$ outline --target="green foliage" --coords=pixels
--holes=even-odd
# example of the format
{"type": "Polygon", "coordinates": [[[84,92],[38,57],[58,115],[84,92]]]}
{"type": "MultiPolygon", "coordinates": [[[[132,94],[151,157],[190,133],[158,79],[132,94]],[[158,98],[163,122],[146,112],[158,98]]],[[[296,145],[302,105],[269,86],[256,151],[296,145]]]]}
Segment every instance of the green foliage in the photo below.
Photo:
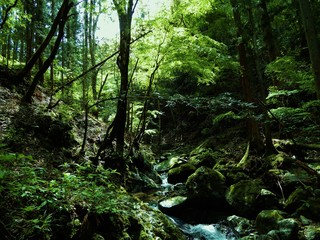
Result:
{"type": "Polygon", "coordinates": [[[216,116],[213,120],[213,126],[218,125],[222,122],[232,120],[237,120],[241,118],[240,116],[235,114],[233,111],[228,111],[230,112],[223,113],[216,116]]]}
{"type": "Polygon", "coordinates": [[[89,162],[82,165],[76,164],[65,164],[61,167],[61,171],[57,170],[49,171],[42,163],[37,161],[30,156],[10,153],[3,150],[0,155],[0,196],[2,197],[1,208],[7,210],[1,217],[1,221],[8,223],[8,231],[18,239],[28,239],[33,236],[39,239],[51,239],[52,230],[66,223],[58,223],[55,220],[68,212],[73,234],[81,225],[76,212],[75,213],[76,206],[80,206],[90,212],[117,212],[122,211],[118,206],[117,200],[114,196],[115,192],[122,192],[111,181],[114,171],[106,170],[101,166],[95,167],[89,162]]]}
{"type": "MultiPolygon", "coordinates": [[[[286,90],[297,90],[309,92],[314,93],[313,78],[311,70],[309,66],[302,62],[297,61],[291,56],[284,56],[268,64],[265,71],[266,75],[271,79],[275,79],[276,81],[280,82],[280,87],[286,90]]],[[[297,93],[295,92],[291,92],[290,94],[297,93]]]]}
{"type": "Polygon", "coordinates": [[[271,110],[272,114],[281,122],[280,130],[284,137],[288,137],[293,136],[297,139],[302,142],[317,141],[316,139],[313,139],[313,136],[317,137],[320,132],[320,128],[316,121],[319,121],[318,117],[314,117],[308,112],[303,108],[279,107],[271,110]]]}

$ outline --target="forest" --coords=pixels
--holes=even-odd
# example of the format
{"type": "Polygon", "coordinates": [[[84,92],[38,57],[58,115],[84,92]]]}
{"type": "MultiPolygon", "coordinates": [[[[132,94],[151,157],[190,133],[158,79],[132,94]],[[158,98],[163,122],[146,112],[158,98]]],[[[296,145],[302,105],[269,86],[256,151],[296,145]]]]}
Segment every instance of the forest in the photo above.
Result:
{"type": "Polygon", "coordinates": [[[3,240],[45,239],[96,240],[147,240],[152,239],[193,240],[279,240],[320,240],[320,17],[320,1],[310,0],[81,0],[0,0],[0,235],[3,240]],[[110,26],[116,26],[118,33],[114,33],[110,26]]]}

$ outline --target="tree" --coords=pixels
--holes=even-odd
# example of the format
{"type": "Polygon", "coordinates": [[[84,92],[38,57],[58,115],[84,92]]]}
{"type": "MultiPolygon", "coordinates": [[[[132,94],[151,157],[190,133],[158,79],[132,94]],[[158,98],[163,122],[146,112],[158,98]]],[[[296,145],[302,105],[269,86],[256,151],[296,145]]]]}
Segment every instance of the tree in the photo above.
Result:
{"type": "Polygon", "coordinates": [[[305,35],[307,40],[308,48],[314,76],[315,86],[317,97],[319,100],[320,98],[320,48],[319,41],[317,38],[317,33],[315,25],[315,21],[311,4],[309,0],[299,0],[300,9],[303,23],[305,31],[305,35]]]}
{"type": "Polygon", "coordinates": [[[15,8],[18,2],[18,0],[15,0],[13,4],[8,6],[6,9],[5,9],[3,14],[0,15],[4,17],[1,20],[0,26],[0,30],[3,29],[4,26],[9,16],[10,11],[14,8],[15,8]]]}
{"type": "Polygon", "coordinates": [[[112,0],[115,6],[118,14],[120,32],[119,55],[117,60],[117,64],[120,71],[121,78],[119,98],[117,106],[117,112],[114,120],[112,124],[112,130],[110,134],[110,140],[116,139],[116,150],[119,156],[123,156],[124,150],[124,140],[125,130],[127,111],[127,96],[129,85],[129,70],[130,52],[131,32],[131,28],[132,18],[135,8],[137,1],[133,5],[133,0],[112,0]]]}
{"type": "Polygon", "coordinates": [[[59,27],[58,36],[56,40],[53,48],[50,55],[39,70],[35,76],[27,92],[23,98],[24,102],[31,102],[32,96],[40,80],[42,79],[43,75],[50,66],[56,55],[58,51],[60,43],[63,37],[64,33],[64,28],[68,18],[68,14],[73,5],[73,2],[69,2],[69,0],[64,0],[63,4],[62,4],[58,14],[47,37],[36,52],[22,71],[18,74],[18,78],[22,78],[28,74],[36,62],[36,60],[40,58],[41,54],[48,45],[55,32],[56,28],[59,27]]]}
{"type": "MultiPolygon", "coordinates": [[[[252,77],[248,59],[247,56],[248,52],[247,37],[244,31],[243,26],[241,19],[240,6],[238,0],[231,0],[231,4],[233,8],[234,19],[237,30],[237,36],[240,40],[238,46],[239,60],[242,70],[240,78],[243,93],[243,97],[245,101],[250,102],[254,102],[254,99],[251,81],[252,77]]],[[[260,135],[257,123],[254,119],[248,119],[247,123],[247,127],[249,139],[253,144],[256,149],[260,150],[264,149],[263,143],[260,135]]]]}

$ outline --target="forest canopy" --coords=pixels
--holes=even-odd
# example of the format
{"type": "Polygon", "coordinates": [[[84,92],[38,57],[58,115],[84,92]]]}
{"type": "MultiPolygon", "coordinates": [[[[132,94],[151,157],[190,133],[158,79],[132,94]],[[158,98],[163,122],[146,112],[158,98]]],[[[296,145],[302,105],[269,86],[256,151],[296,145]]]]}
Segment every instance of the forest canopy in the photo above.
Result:
{"type": "MultiPolygon", "coordinates": [[[[41,212],[46,205],[50,211],[60,204],[67,216],[77,215],[72,223],[73,239],[85,239],[80,230],[83,223],[74,222],[82,210],[88,214],[93,212],[103,218],[104,210],[116,214],[123,213],[116,201],[103,193],[110,191],[121,197],[120,205],[128,212],[126,190],[133,191],[135,183],[143,180],[137,177],[139,171],[154,172],[156,168],[169,173],[175,164],[162,166],[163,154],[167,151],[186,151],[178,162],[188,174],[199,172],[204,176],[212,174],[220,184],[239,183],[234,179],[250,181],[245,176],[266,178],[267,167],[287,167],[286,158],[274,163],[267,158],[283,151],[294,160],[302,156],[297,164],[318,181],[319,173],[303,161],[312,158],[307,151],[319,151],[320,121],[320,18],[320,2],[307,0],[150,0],[0,0],[0,78],[1,102],[9,104],[0,106],[0,113],[6,113],[0,119],[0,162],[0,180],[6,187],[0,189],[0,194],[12,191],[8,199],[23,195],[30,200],[30,205],[17,204],[23,211],[20,221],[49,239],[52,213],[41,219],[41,228],[34,222],[24,221],[34,212],[41,212]],[[227,178],[216,172],[216,165],[226,176],[232,163],[237,175],[227,178]],[[19,190],[35,183],[28,196],[19,190]],[[13,183],[20,177],[24,179],[17,189],[13,183]],[[206,155],[200,160],[193,156],[206,155]],[[45,154],[51,161],[42,160],[45,154]],[[222,160],[214,165],[215,158],[222,160]],[[42,191],[38,199],[37,193],[42,191]]],[[[0,218],[0,233],[22,237],[16,232],[8,230],[0,218]]],[[[227,186],[223,185],[220,193],[229,201],[234,189],[230,186],[228,194],[223,195],[227,186]]],[[[283,200],[286,196],[279,180],[276,185],[283,200]]],[[[193,179],[184,178],[186,187],[193,179]]],[[[133,221],[129,213],[125,218],[128,222],[133,221]]],[[[260,179],[249,184],[260,185],[260,179]]],[[[194,192],[188,190],[192,197],[194,192]]]]}

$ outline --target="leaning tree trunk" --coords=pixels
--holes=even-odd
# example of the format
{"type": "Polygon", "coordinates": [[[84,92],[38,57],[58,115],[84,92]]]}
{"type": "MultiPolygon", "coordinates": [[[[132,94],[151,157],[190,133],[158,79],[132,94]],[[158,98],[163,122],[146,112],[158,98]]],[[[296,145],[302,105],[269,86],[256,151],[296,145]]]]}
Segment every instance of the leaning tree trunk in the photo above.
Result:
{"type": "Polygon", "coordinates": [[[32,99],[32,96],[39,82],[42,78],[44,74],[50,66],[54,59],[57,53],[62,39],[64,34],[64,28],[68,18],[68,14],[70,10],[73,5],[73,3],[71,3],[67,0],[63,3],[66,4],[62,11],[58,21],[59,28],[59,32],[52,51],[50,55],[47,60],[46,60],[42,66],[42,68],[38,71],[31,84],[27,92],[23,98],[24,101],[30,103],[32,99]]]}
{"type": "Polygon", "coordinates": [[[41,56],[41,55],[50,42],[54,35],[63,17],[63,15],[67,14],[69,10],[69,6],[71,8],[70,3],[69,5],[69,0],[65,0],[62,5],[55,19],[47,36],[35,53],[32,56],[25,66],[18,74],[17,79],[22,79],[29,74],[33,67],[41,56]]]}

